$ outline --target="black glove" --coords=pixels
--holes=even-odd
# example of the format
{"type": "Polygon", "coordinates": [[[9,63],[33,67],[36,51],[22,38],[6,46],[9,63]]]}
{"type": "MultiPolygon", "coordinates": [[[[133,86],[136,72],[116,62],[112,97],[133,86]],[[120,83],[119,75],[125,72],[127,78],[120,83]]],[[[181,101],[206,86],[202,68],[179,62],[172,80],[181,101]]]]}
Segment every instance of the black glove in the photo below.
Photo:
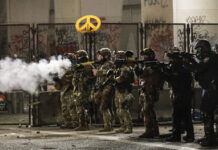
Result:
{"type": "Polygon", "coordinates": [[[107,71],[107,75],[106,76],[108,77],[112,75],[113,75],[113,70],[111,69],[107,71]]]}

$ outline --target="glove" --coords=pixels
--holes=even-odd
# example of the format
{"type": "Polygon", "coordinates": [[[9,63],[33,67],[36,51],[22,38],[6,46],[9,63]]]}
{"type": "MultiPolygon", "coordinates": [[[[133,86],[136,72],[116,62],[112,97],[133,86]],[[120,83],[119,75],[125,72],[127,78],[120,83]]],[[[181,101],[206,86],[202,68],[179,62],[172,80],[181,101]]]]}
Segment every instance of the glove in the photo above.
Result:
{"type": "Polygon", "coordinates": [[[113,70],[111,68],[109,71],[108,69],[106,76],[109,77],[109,76],[113,75],[113,70]]]}

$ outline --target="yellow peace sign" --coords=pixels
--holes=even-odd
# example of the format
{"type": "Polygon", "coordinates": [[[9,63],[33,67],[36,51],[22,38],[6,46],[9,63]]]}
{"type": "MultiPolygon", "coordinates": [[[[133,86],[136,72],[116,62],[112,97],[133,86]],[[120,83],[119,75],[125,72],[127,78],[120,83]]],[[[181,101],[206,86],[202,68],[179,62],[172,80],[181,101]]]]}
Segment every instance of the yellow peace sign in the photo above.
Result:
{"type": "Polygon", "coordinates": [[[96,31],[100,28],[101,24],[101,20],[96,16],[92,15],[86,15],[88,16],[84,16],[78,19],[75,26],[77,30],[78,31],[82,33],[90,33],[96,31]],[[96,20],[97,24],[96,27],[92,22],[91,24],[91,19],[92,19],[96,20]],[[80,23],[84,20],[85,20],[86,19],[85,25],[84,23],[80,28],[80,23]]]}

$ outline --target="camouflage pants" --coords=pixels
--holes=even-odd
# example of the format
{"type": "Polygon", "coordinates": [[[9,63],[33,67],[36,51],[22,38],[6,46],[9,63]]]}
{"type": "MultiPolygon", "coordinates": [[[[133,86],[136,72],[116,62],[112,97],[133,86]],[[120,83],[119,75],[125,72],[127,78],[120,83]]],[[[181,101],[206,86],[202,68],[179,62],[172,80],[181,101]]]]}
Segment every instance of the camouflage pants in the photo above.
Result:
{"type": "Polygon", "coordinates": [[[100,109],[100,113],[101,112],[103,116],[104,126],[106,128],[110,128],[112,127],[112,123],[114,118],[113,113],[114,115],[113,111],[112,106],[114,95],[113,87],[109,86],[106,86],[103,91],[99,91],[95,93],[95,100],[96,104],[98,104],[100,109]]]}
{"type": "Polygon", "coordinates": [[[158,125],[156,118],[156,114],[154,110],[154,106],[155,102],[154,97],[153,95],[148,95],[150,94],[145,95],[144,93],[140,96],[141,100],[140,99],[142,106],[142,112],[144,116],[144,124],[146,129],[146,133],[153,134],[153,135],[157,135],[159,134],[159,130],[158,125]]]}
{"type": "Polygon", "coordinates": [[[68,91],[68,92],[63,94],[61,98],[61,102],[62,114],[62,119],[63,125],[67,127],[71,127],[74,128],[76,124],[78,124],[77,118],[73,117],[71,117],[75,115],[75,113],[72,107],[72,91],[68,91]]]}
{"type": "Polygon", "coordinates": [[[72,123],[72,127],[75,128],[78,126],[79,122],[78,115],[77,117],[76,105],[72,98],[71,97],[71,101],[70,114],[72,122],[70,123],[72,123]]]}
{"type": "Polygon", "coordinates": [[[88,106],[89,99],[90,93],[88,92],[82,92],[84,93],[80,92],[82,93],[78,92],[80,93],[75,93],[74,96],[74,100],[76,108],[75,110],[77,115],[77,117],[79,121],[79,125],[82,126],[87,126],[87,114],[86,116],[85,112],[88,106]]]}
{"type": "Polygon", "coordinates": [[[115,100],[116,112],[118,117],[120,121],[121,128],[132,127],[132,118],[129,110],[130,104],[129,106],[130,102],[128,100],[129,93],[127,92],[120,93],[117,89],[116,91],[115,94],[115,100]]]}
{"type": "Polygon", "coordinates": [[[104,126],[106,128],[111,128],[112,126],[112,115],[110,110],[108,109],[104,110],[101,111],[103,116],[104,126]]]}

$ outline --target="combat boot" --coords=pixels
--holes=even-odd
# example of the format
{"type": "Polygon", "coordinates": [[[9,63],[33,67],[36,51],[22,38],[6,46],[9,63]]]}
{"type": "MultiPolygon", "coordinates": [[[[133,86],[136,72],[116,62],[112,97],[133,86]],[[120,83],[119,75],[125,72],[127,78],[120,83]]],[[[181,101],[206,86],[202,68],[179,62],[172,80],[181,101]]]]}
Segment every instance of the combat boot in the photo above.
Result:
{"type": "Polygon", "coordinates": [[[190,142],[194,142],[195,138],[194,140],[194,137],[185,136],[184,135],[183,140],[188,143],[190,142]]]}
{"type": "Polygon", "coordinates": [[[126,129],[126,127],[121,123],[120,129],[119,127],[117,130],[114,131],[117,133],[123,133],[126,129]]]}
{"type": "Polygon", "coordinates": [[[72,127],[64,125],[61,125],[60,128],[63,129],[72,129],[72,127]]]}
{"type": "Polygon", "coordinates": [[[126,130],[125,129],[124,127],[120,127],[120,128],[114,131],[117,133],[122,133],[126,130]]]}
{"type": "Polygon", "coordinates": [[[72,124],[70,123],[65,123],[61,125],[60,128],[63,129],[72,129],[72,124]]]}
{"type": "Polygon", "coordinates": [[[132,126],[127,126],[124,132],[125,134],[129,134],[133,132],[132,130],[132,126]]]}
{"type": "Polygon", "coordinates": [[[141,136],[140,134],[139,138],[153,138],[154,136],[152,132],[146,132],[148,131],[144,132],[141,136]]]}
{"type": "Polygon", "coordinates": [[[183,140],[186,142],[194,142],[195,138],[194,140],[194,133],[190,134],[187,134],[187,135],[183,137],[183,140]]]}
{"type": "Polygon", "coordinates": [[[209,138],[206,138],[202,139],[199,143],[201,146],[206,147],[210,147],[217,146],[217,142],[215,138],[207,139],[209,138]]]}
{"type": "Polygon", "coordinates": [[[165,140],[168,142],[181,142],[181,137],[177,136],[172,136],[168,138],[165,140]]]}
{"type": "Polygon", "coordinates": [[[159,133],[159,129],[158,125],[157,125],[153,127],[152,132],[154,137],[158,137],[160,134],[159,133]]]}
{"type": "Polygon", "coordinates": [[[167,142],[181,142],[181,134],[180,130],[178,130],[174,129],[172,136],[166,139],[167,142]]]}
{"type": "Polygon", "coordinates": [[[89,129],[85,126],[79,125],[78,127],[73,130],[76,131],[85,131],[89,129]]]}
{"type": "Polygon", "coordinates": [[[79,120],[79,126],[78,127],[73,130],[75,131],[84,131],[88,130],[88,128],[83,117],[82,116],[79,120]]]}
{"type": "Polygon", "coordinates": [[[109,132],[113,130],[113,128],[109,127],[105,127],[100,129],[99,128],[99,132],[109,132]]]}

